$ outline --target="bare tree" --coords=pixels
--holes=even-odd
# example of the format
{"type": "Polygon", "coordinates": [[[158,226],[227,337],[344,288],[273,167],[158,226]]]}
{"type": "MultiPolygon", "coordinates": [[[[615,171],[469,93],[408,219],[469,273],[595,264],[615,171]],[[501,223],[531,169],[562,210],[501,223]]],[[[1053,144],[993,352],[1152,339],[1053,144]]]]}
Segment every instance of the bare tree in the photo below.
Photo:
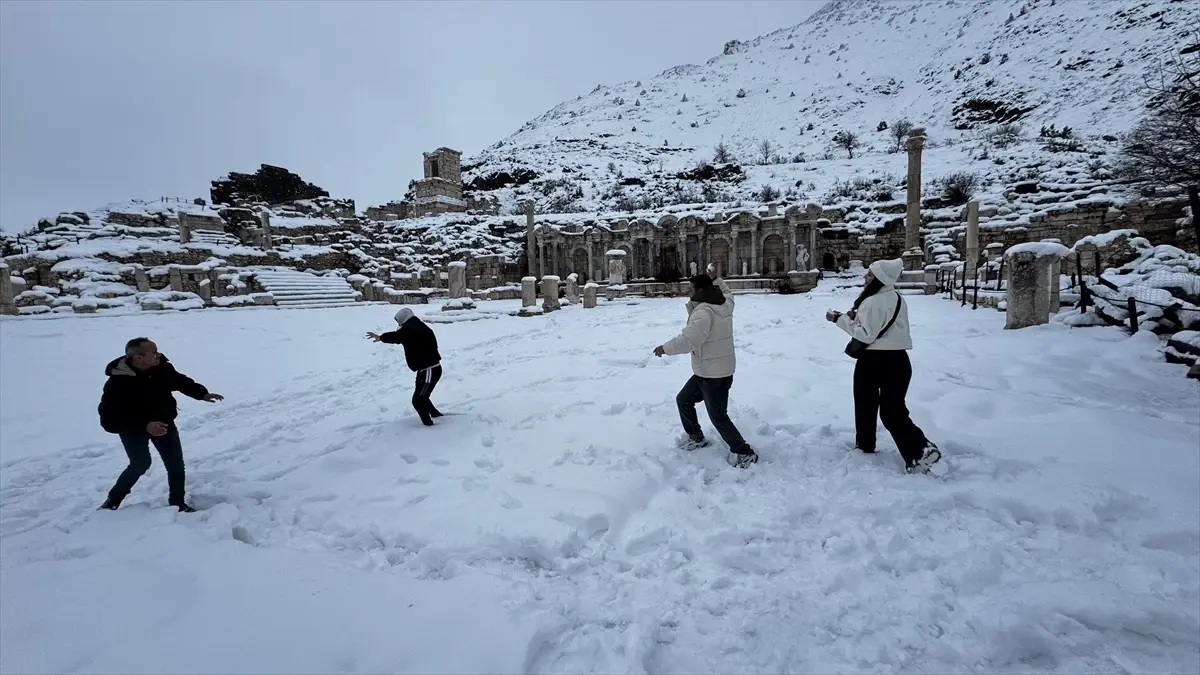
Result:
{"type": "Polygon", "coordinates": [[[841,130],[833,138],[835,144],[848,152],[850,160],[854,155],[854,150],[861,147],[861,143],[857,136],[848,130],[841,130]]]}
{"type": "Polygon", "coordinates": [[[902,119],[895,122],[891,125],[891,135],[896,143],[895,147],[897,151],[901,150],[909,132],[913,127],[913,123],[906,119],[902,119]]]}
{"type": "Polygon", "coordinates": [[[763,139],[758,146],[758,150],[763,164],[769,164],[771,157],[775,150],[769,139],[763,139]]]}
{"type": "Polygon", "coordinates": [[[714,163],[721,164],[725,164],[731,161],[730,153],[728,148],[722,140],[714,149],[714,163]]]}
{"type": "Polygon", "coordinates": [[[1200,30],[1195,30],[1191,37],[1191,45],[1158,66],[1156,70],[1147,80],[1146,86],[1150,95],[1146,115],[1126,138],[1116,167],[1118,172],[1135,183],[1183,186],[1200,184],[1200,80],[1200,30]]]}

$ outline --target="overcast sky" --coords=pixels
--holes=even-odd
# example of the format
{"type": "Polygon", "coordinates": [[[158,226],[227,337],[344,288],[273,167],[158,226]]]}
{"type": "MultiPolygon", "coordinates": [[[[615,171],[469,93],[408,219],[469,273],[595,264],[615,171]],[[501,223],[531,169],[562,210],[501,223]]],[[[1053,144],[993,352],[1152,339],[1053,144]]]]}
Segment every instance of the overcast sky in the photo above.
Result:
{"type": "Polygon", "coordinates": [[[650,77],[673,65],[706,62],[730,39],[748,39],[801,22],[820,7],[824,0],[723,1],[538,1],[534,2],[238,1],[234,0],[134,2],[1,0],[0,5],[0,227],[19,230],[60,211],[90,209],[129,198],[208,197],[209,182],[231,171],[253,172],[262,163],[282,165],[340,197],[355,198],[359,210],[403,196],[409,179],[421,177],[421,152],[445,145],[463,151],[465,158],[515,131],[526,121],[599,85],[650,77]]]}

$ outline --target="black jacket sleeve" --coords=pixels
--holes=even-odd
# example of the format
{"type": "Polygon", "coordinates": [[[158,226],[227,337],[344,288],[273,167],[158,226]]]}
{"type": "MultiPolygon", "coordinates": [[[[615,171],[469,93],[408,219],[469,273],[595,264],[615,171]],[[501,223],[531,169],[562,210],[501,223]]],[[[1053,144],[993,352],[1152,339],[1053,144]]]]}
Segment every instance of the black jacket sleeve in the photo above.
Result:
{"type": "Polygon", "coordinates": [[[384,333],[380,335],[380,341],[389,344],[404,344],[405,340],[405,335],[403,326],[394,331],[384,333]]]}
{"type": "Polygon", "coordinates": [[[106,432],[117,434],[128,431],[135,431],[143,428],[149,423],[133,410],[129,404],[129,394],[122,379],[110,378],[105,384],[98,410],[101,426],[106,432]]]}
{"type": "Polygon", "coordinates": [[[169,370],[170,382],[170,386],[173,391],[178,391],[191,398],[201,400],[209,393],[206,387],[196,382],[189,377],[179,372],[170,364],[164,364],[169,370]]]}

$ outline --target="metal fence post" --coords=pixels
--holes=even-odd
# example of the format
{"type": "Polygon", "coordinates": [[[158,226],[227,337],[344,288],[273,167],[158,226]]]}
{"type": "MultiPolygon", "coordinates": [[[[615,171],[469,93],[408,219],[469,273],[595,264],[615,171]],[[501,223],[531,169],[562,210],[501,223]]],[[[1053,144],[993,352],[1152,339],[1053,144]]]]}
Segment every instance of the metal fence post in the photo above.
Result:
{"type": "Polygon", "coordinates": [[[1132,296],[1128,298],[1127,307],[1129,315],[1129,325],[1131,333],[1135,333],[1138,331],[1137,310],[1136,299],[1132,296]]]}

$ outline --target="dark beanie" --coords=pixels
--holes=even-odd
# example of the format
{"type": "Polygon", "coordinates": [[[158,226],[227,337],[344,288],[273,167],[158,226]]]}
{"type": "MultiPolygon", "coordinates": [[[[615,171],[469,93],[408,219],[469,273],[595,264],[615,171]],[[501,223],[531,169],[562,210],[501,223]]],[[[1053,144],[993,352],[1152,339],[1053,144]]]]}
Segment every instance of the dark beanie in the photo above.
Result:
{"type": "Polygon", "coordinates": [[[713,286],[713,280],[706,274],[699,274],[690,278],[690,282],[698,289],[708,288],[713,286]]]}

